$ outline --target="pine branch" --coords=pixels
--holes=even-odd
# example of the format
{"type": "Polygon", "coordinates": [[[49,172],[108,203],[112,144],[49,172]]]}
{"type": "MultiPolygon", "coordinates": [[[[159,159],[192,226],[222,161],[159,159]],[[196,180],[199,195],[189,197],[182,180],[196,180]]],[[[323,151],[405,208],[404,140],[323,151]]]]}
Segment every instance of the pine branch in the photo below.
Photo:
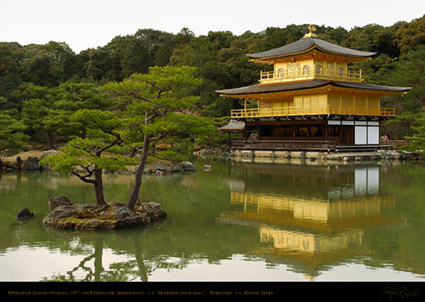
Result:
{"type": "MultiPolygon", "coordinates": [[[[93,173],[92,171],[90,175],[81,175],[78,173],[74,171],[71,171],[73,172],[69,172],[72,174],[78,177],[78,178],[84,182],[92,184],[95,184],[96,182],[95,180],[91,179],[88,178],[91,177],[93,173]]],[[[86,169],[87,171],[87,168],[86,169]]]]}

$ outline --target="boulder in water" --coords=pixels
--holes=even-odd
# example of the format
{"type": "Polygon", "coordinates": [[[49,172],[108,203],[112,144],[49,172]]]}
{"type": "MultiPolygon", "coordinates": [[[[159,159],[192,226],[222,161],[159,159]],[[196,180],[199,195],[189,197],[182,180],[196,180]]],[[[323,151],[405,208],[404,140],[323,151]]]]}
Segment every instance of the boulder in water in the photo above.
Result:
{"type": "Polygon", "coordinates": [[[34,217],[34,214],[30,212],[27,208],[24,208],[20,209],[16,217],[21,219],[24,218],[29,218],[34,217]]]}

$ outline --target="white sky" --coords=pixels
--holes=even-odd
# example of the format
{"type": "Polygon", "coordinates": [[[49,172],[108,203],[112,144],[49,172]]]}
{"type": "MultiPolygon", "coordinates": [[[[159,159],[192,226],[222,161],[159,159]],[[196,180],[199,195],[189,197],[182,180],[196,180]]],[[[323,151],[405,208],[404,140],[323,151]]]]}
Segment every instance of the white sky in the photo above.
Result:
{"type": "Polygon", "coordinates": [[[425,15],[425,0],[417,0],[309,0],[214,0],[210,1],[194,0],[77,0],[68,1],[57,0],[0,0],[0,41],[15,42],[25,45],[32,43],[44,44],[50,41],[65,42],[77,53],[85,49],[106,45],[115,36],[133,34],[139,29],[150,28],[177,34],[185,26],[194,32],[196,36],[204,35],[211,31],[229,30],[238,36],[246,31],[258,32],[272,26],[283,28],[290,24],[315,24],[336,27],[341,26],[349,30],[356,26],[362,26],[373,23],[389,27],[398,21],[410,21],[425,15]]]}

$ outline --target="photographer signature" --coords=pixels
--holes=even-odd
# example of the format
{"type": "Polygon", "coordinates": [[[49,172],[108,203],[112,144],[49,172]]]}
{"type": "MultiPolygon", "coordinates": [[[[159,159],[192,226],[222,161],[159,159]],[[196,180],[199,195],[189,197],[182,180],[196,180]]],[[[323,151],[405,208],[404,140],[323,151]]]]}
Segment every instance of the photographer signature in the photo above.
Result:
{"type": "Polygon", "coordinates": [[[411,297],[416,297],[420,295],[421,293],[421,289],[417,288],[413,290],[409,290],[407,287],[403,286],[398,287],[392,286],[388,286],[383,289],[380,293],[380,298],[385,297],[385,296],[390,298],[391,299],[394,297],[400,297],[403,299],[407,299],[411,297]]]}

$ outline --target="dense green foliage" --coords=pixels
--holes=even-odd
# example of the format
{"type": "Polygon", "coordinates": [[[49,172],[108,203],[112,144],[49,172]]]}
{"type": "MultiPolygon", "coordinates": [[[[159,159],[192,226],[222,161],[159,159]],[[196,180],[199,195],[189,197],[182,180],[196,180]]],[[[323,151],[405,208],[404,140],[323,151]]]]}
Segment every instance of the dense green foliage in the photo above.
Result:
{"type": "MultiPolygon", "coordinates": [[[[271,27],[260,33],[245,32],[241,35],[235,35],[230,32],[213,32],[197,37],[186,27],[176,34],[150,29],[140,29],[134,35],[118,36],[102,47],[84,50],[77,54],[65,43],[52,41],[44,45],[31,44],[23,46],[17,43],[0,42],[0,108],[3,120],[10,120],[8,128],[0,138],[0,145],[3,152],[13,152],[30,136],[32,142],[41,142],[52,148],[59,144],[67,143],[75,135],[84,139],[87,130],[85,124],[71,119],[72,113],[83,108],[104,110],[108,105],[105,96],[94,91],[104,85],[126,85],[135,80],[134,73],[141,77],[153,66],[190,66],[196,68],[195,76],[202,80],[190,93],[197,98],[190,109],[195,115],[212,118],[208,127],[217,126],[225,122],[231,108],[239,108],[243,105],[238,100],[222,99],[214,90],[251,85],[259,80],[259,70],[269,70],[271,66],[251,63],[244,54],[262,51],[281,46],[299,40],[308,30],[308,25],[291,25],[281,28],[271,27]],[[18,131],[26,135],[17,135],[18,131]],[[11,140],[17,141],[11,145],[11,140]]],[[[362,68],[366,83],[414,87],[407,95],[390,97],[383,99],[384,106],[397,108],[398,117],[383,127],[383,131],[388,132],[392,138],[399,139],[415,134],[422,119],[417,117],[425,103],[425,16],[409,22],[398,22],[389,27],[373,24],[348,30],[340,27],[316,26],[319,38],[350,48],[378,52],[373,60],[357,63],[355,67],[362,68]]],[[[167,155],[157,155],[177,159],[176,154],[183,151],[183,145],[195,142],[218,145],[222,142],[216,139],[218,132],[210,130],[209,139],[192,134],[181,134],[180,145],[167,142],[175,148],[167,155]]]]}
{"type": "Polygon", "coordinates": [[[19,149],[24,147],[24,143],[29,139],[29,136],[23,133],[26,128],[22,121],[20,121],[15,117],[16,111],[11,110],[0,111],[0,156],[7,154],[9,152],[15,152],[19,149]]]}

